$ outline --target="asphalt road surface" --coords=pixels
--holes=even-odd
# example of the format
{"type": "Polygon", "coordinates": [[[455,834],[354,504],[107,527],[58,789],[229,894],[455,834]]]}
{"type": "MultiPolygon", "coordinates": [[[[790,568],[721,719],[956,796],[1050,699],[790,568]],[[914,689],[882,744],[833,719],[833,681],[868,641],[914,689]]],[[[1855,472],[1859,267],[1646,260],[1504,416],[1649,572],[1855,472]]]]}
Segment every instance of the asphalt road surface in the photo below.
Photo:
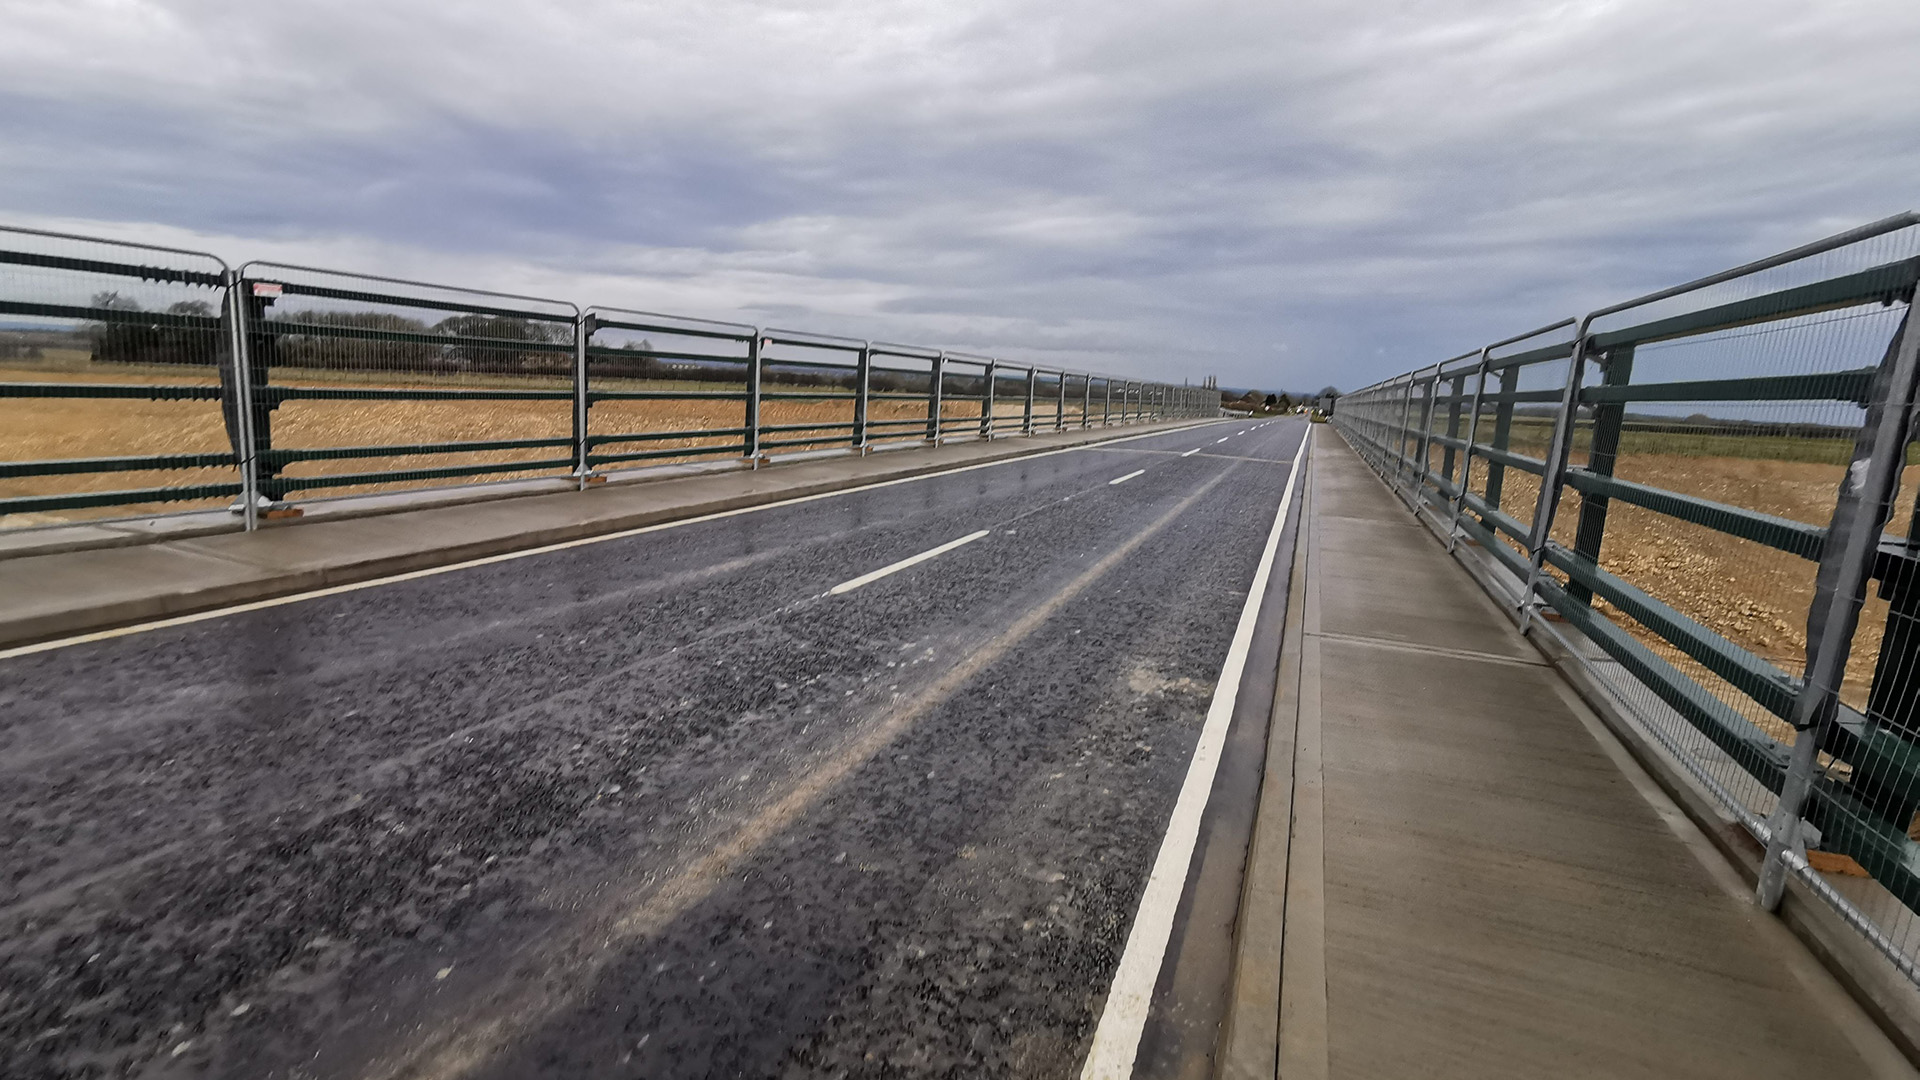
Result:
{"type": "Polygon", "coordinates": [[[1071,1077],[1080,1067],[1287,479],[1302,422],[1216,424],[887,485],[0,660],[0,1072],[8,1077],[153,1076],[421,1078],[943,1076],[1071,1077]],[[862,577],[968,536],[968,541],[886,576],[862,577]]]}

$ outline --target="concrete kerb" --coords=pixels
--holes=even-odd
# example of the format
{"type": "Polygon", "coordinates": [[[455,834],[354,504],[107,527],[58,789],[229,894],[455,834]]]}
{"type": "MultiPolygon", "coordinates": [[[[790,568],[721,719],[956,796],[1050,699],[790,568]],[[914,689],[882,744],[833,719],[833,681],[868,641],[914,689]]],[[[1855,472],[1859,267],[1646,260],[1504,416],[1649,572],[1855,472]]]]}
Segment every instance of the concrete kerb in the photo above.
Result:
{"type": "Polygon", "coordinates": [[[1214,1076],[1220,1080],[1269,1080],[1276,1074],[1289,853],[1291,840],[1296,728],[1299,718],[1299,688],[1312,500],[1311,457],[1303,487],[1278,665],[1277,691],[1271,708],[1266,752],[1255,825],[1247,856],[1234,937],[1234,953],[1228,1001],[1215,1056],[1214,1076]]]}
{"type": "MultiPolygon", "coordinates": [[[[1713,847],[1749,886],[1756,886],[1765,848],[1661,747],[1646,737],[1615,693],[1591,673],[1584,660],[1600,658],[1597,646],[1592,657],[1577,656],[1545,629],[1533,624],[1522,633],[1589,708],[1620,747],[1704,834],[1713,847]]],[[[1831,908],[1791,875],[1777,916],[1839,982],[1908,1061],[1920,1068],[1920,992],[1831,908]]],[[[1507,619],[1518,626],[1522,582],[1470,537],[1462,537],[1451,554],[1507,619]]],[[[1442,547],[1448,542],[1448,524],[1414,506],[1414,515],[1442,547]]]]}
{"type": "Polygon", "coordinates": [[[387,514],[295,523],[251,534],[235,533],[0,559],[0,593],[9,599],[0,617],[0,648],[16,647],[422,570],[687,519],[1061,450],[1222,422],[1204,419],[1117,428],[1079,430],[1014,441],[973,442],[921,452],[807,461],[785,469],[744,470],[435,507],[387,514]],[[276,565],[267,545],[307,549],[296,562],[276,565]],[[457,520],[467,529],[407,530],[405,525],[457,520]],[[659,495],[653,504],[625,511],[612,502],[637,500],[659,495]],[[728,482],[745,487],[722,495],[698,491],[728,482]],[[384,541],[370,550],[355,539],[384,541]]]}

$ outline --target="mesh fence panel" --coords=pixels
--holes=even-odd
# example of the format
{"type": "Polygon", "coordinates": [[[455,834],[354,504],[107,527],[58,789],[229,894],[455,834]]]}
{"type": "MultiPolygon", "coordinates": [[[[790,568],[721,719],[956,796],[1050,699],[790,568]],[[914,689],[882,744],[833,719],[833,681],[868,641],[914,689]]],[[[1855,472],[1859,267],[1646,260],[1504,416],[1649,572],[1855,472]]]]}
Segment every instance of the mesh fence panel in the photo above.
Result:
{"type": "Polygon", "coordinates": [[[1803,808],[1813,844],[1797,872],[1911,975],[1920,970],[1920,846],[1920,594],[1914,508],[1920,475],[1908,420],[1913,396],[1908,310],[1920,269],[1920,232],[1905,218],[1858,242],[1846,242],[1607,311],[1585,324],[1572,411],[1564,407],[1575,354],[1564,331],[1487,350],[1485,363],[1455,389],[1453,368],[1415,372],[1341,398],[1335,422],[1358,452],[1415,502],[1437,503],[1455,477],[1446,449],[1467,450],[1457,538],[1487,546],[1520,582],[1535,581],[1554,635],[1565,636],[1656,744],[1765,837],[1797,745],[1813,765],[1812,792],[1803,808]],[[1844,535],[1828,527],[1841,519],[1885,530],[1865,537],[1855,585],[1868,590],[1855,631],[1818,647],[1832,678],[1807,688],[1813,631],[1848,609],[1844,535]],[[1862,491],[1868,475],[1885,475],[1898,494],[1881,511],[1862,491]],[[1542,529],[1533,521],[1545,474],[1558,478],[1542,529]],[[1455,403],[1471,391],[1478,403],[1463,408],[1468,436],[1456,436],[1455,403]],[[1870,401],[1901,419],[1867,428],[1870,401]],[[1795,716],[1812,716],[1812,727],[1796,732],[1795,716]]]}
{"type": "Polygon", "coordinates": [[[586,357],[586,429],[590,467],[599,470],[742,456],[747,452],[746,421],[749,361],[756,332],[753,327],[615,308],[589,308],[592,324],[586,357]]]}
{"type": "Polygon", "coordinates": [[[212,256],[20,230],[0,229],[0,530],[124,517],[170,510],[222,507],[240,493],[237,459],[223,416],[223,369],[230,373],[224,263],[212,256]]]}
{"type": "Polygon", "coordinates": [[[293,515],[292,503],[460,483],[574,477],[583,485],[612,469],[1055,430],[1166,417],[1215,415],[1217,407],[1175,387],[1015,366],[984,356],[604,307],[319,268],[252,262],[232,277],[215,256],[0,227],[0,529],[47,527],[168,512],[238,509],[293,515]],[[253,480],[255,500],[237,499],[253,480]]]}
{"type": "Polygon", "coordinates": [[[259,492],[270,501],[383,491],[460,477],[515,478],[566,473],[575,466],[573,421],[576,309],[567,303],[314,269],[257,263],[242,269],[248,361],[255,393],[254,436],[260,448],[259,492]]]}

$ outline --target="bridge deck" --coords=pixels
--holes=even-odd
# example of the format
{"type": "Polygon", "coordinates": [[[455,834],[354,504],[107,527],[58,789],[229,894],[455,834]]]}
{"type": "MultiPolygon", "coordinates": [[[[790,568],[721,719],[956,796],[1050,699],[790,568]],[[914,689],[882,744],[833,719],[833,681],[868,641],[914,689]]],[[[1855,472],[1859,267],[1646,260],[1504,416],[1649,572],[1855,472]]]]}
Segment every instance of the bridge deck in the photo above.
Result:
{"type": "Polygon", "coordinates": [[[1910,1067],[1833,978],[1781,924],[1754,907],[1742,882],[1477,586],[1331,430],[1317,431],[1303,571],[1282,679],[1298,688],[1277,710],[1225,1065],[1228,1075],[1299,1078],[1620,1076],[1773,1077],[1913,1075],[1910,1067]]]}

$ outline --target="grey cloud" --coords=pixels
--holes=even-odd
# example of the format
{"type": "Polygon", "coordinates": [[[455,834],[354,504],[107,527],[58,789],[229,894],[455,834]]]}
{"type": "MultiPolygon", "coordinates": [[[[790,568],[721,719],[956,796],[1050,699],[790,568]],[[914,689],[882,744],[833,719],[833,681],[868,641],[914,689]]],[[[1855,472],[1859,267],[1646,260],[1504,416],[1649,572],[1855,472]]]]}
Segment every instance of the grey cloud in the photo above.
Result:
{"type": "Polygon", "coordinates": [[[221,6],[216,4],[0,5],[15,33],[0,53],[0,215],[164,224],[209,235],[333,251],[343,238],[378,242],[456,277],[469,266],[609,290],[642,307],[681,304],[822,329],[1245,385],[1351,385],[1588,307],[1790,245],[1914,203],[1920,78],[1908,54],[1920,9],[1906,0],[1811,6],[1761,2],[1441,3],[1370,9],[1328,4],[808,5],[495,3],[221,6]]]}

